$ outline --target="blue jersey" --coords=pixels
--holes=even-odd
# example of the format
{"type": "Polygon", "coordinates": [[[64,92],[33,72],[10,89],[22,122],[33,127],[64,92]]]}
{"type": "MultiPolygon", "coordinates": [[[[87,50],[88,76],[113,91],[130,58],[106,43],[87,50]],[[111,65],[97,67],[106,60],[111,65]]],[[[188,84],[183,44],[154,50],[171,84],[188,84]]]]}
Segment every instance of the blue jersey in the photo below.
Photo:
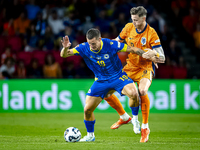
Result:
{"type": "Polygon", "coordinates": [[[123,43],[117,42],[118,41],[102,38],[100,50],[96,51],[91,50],[89,44],[86,42],[79,45],[75,48],[73,50],[75,55],[79,55],[83,58],[87,65],[93,72],[98,80],[98,81],[102,81],[106,80],[113,79],[119,76],[122,72],[123,67],[121,62],[117,54],[117,52],[122,51],[126,51],[127,47],[127,45],[123,43]]]}

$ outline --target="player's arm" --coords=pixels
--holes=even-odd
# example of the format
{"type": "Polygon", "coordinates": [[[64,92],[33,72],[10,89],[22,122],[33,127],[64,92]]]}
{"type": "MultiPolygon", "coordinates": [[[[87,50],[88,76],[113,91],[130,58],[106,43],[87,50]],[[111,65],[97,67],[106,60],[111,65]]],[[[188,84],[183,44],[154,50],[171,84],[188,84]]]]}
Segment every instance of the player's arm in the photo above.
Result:
{"type": "MultiPolygon", "coordinates": [[[[145,57],[143,57],[146,52],[141,49],[136,47],[132,47],[127,45],[127,49],[126,52],[129,52],[134,53],[144,58],[145,57]]],[[[151,55],[153,56],[151,57],[156,56],[156,53],[154,52],[150,49],[145,49],[148,50],[150,56],[151,55]]],[[[150,59],[149,57],[148,59],[150,59]]]]}
{"type": "MultiPolygon", "coordinates": [[[[159,67],[157,65],[157,63],[164,63],[164,61],[159,59],[157,56],[157,52],[153,51],[150,49],[146,49],[144,50],[148,50],[149,55],[151,55],[151,57],[149,58],[145,58],[150,60],[157,66],[155,67],[159,67]]],[[[127,45],[126,53],[127,52],[129,52],[134,53],[144,58],[144,55],[148,52],[146,52],[141,49],[136,47],[132,47],[127,45]]],[[[125,45],[126,47],[126,44],[125,45]]]]}
{"type": "Polygon", "coordinates": [[[68,36],[63,37],[63,41],[62,39],[61,42],[63,47],[60,53],[60,56],[64,58],[71,56],[75,55],[74,54],[73,49],[69,49],[69,48],[71,45],[70,41],[69,40],[68,36]]]}
{"type": "Polygon", "coordinates": [[[164,52],[162,46],[155,48],[152,49],[156,52],[157,52],[157,56],[160,60],[165,61],[165,57],[164,52]]]}

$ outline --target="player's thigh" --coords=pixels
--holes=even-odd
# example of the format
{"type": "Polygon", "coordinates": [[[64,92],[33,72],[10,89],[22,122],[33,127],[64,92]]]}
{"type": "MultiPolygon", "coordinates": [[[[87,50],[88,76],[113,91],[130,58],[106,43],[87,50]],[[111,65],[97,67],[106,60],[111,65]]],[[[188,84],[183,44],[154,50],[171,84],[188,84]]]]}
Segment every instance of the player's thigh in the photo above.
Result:
{"type": "Polygon", "coordinates": [[[138,87],[140,95],[146,95],[151,84],[151,81],[147,78],[142,78],[139,83],[139,86],[138,87]]]}
{"type": "Polygon", "coordinates": [[[93,112],[102,100],[102,98],[101,97],[87,96],[86,97],[86,102],[84,110],[88,110],[86,111],[90,110],[88,111],[93,112]]]}
{"type": "Polygon", "coordinates": [[[89,90],[87,94],[89,96],[97,97],[101,97],[103,99],[109,91],[109,87],[108,89],[109,85],[109,83],[107,82],[101,82],[95,81],[89,90]]]}
{"type": "MultiPolygon", "coordinates": [[[[121,96],[124,95],[126,90],[123,91],[124,87],[128,85],[129,84],[133,84],[134,83],[132,79],[128,77],[126,73],[124,72],[122,72],[119,76],[119,78],[118,78],[112,82],[110,87],[118,92],[121,96]]],[[[128,97],[127,93],[126,94],[128,97]]]]}
{"type": "Polygon", "coordinates": [[[138,87],[140,94],[145,95],[147,94],[147,90],[148,91],[152,81],[152,78],[153,76],[151,71],[144,70],[143,73],[143,74],[140,79],[138,87]]]}
{"type": "Polygon", "coordinates": [[[130,98],[137,97],[138,93],[136,86],[134,83],[128,83],[130,84],[125,85],[123,89],[122,90],[122,94],[126,95],[130,98]]]}

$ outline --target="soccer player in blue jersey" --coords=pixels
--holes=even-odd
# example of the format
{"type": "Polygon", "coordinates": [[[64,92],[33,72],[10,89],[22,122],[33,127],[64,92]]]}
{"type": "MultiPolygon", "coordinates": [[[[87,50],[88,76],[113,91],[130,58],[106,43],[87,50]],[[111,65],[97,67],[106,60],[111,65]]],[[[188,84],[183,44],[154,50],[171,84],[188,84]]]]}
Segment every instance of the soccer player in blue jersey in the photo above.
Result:
{"type": "MultiPolygon", "coordinates": [[[[123,43],[117,42],[117,41],[104,38],[101,38],[100,30],[92,28],[87,32],[86,36],[87,42],[81,44],[74,48],[70,49],[71,44],[67,35],[61,41],[63,47],[60,54],[62,58],[68,57],[74,55],[78,55],[82,56],[88,67],[92,70],[95,75],[95,80],[93,84],[89,90],[86,97],[86,103],[84,109],[84,121],[87,131],[87,135],[83,137],[80,141],[84,142],[88,142],[95,141],[94,129],[95,119],[93,112],[105,96],[106,97],[111,94],[115,91],[122,95],[127,95],[129,98],[129,104],[131,108],[135,101],[139,101],[138,92],[136,87],[132,79],[130,79],[124,71],[122,71],[123,68],[120,60],[118,57],[117,52],[121,51],[124,52],[128,52],[135,53],[141,56],[146,52],[140,49],[135,47],[131,47],[123,43]]],[[[149,59],[156,63],[153,58],[149,59]]]]}

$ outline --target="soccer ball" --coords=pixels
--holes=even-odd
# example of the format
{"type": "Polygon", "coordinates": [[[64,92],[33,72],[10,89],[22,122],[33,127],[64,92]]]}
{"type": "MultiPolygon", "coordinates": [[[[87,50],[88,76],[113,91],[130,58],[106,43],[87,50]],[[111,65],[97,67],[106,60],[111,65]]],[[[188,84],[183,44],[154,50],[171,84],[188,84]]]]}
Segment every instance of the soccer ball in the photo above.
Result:
{"type": "Polygon", "coordinates": [[[79,131],[80,130],[74,127],[70,127],[66,129],[64,133],[64,138],[66,142],[78,142],[81,138],[81,132],[79,131]]]}

